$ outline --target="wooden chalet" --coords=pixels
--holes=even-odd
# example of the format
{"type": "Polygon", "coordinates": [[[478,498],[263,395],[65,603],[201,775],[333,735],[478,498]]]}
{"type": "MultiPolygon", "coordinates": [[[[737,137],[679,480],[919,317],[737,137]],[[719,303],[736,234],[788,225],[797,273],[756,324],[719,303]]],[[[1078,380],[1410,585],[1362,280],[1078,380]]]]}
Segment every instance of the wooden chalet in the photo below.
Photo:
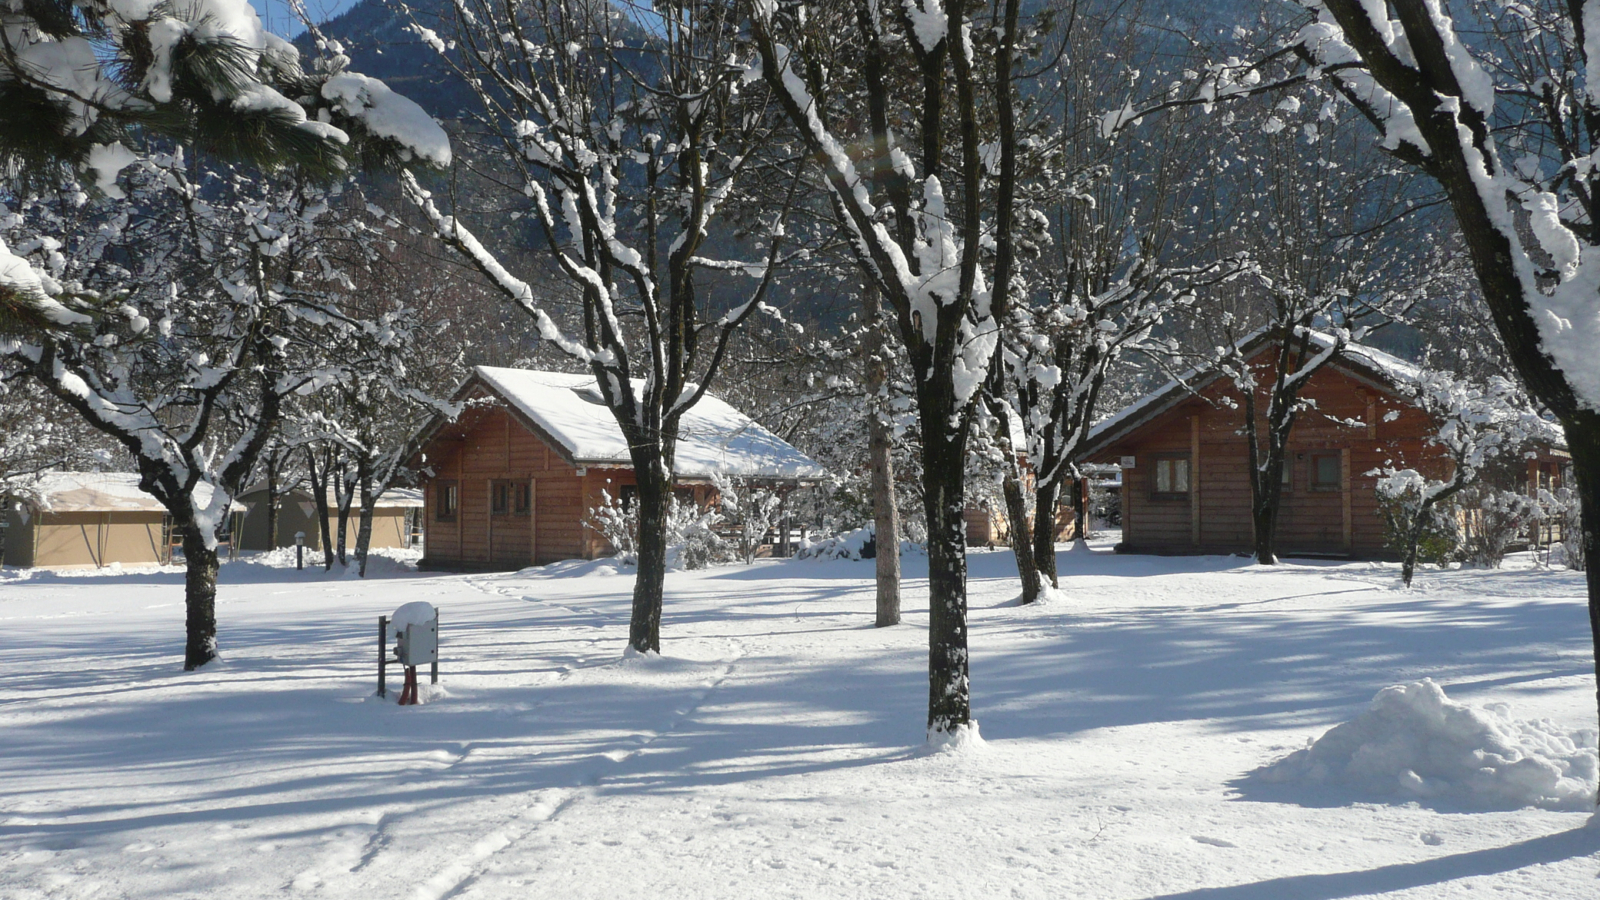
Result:
{"type": "MultiPolygon", "coordinates": [[[[1415,366],[1381,351],[1358,345],[1350,345],[1311,377],[1299,396],[1315,405],[1298,413],[1288,445],[1277,534],[1280,555],[1377,557],[1389,555],[1373,470],[1392,465],[1414,468],[1433,477],[1445,477],[1451,462],[1428,439],[1437,425],[1410,401],[1402,388],[1421,374],[1415,366]]],[[[1250,553],[1253,548],[1248,452],[1243,426],[1243,404],[1232,379],[1215,371],[1196,371],[1170,383],[1093,428],[1082,452],[1085,461],[1121,465],[1121,551],[1151,553],[1250,553]]],[[[1246,340],[1241,347],[1263,386],[1257,408],[1266,409],[1266,387],[1273,382],[1277,345],[1263,334],[1246,340]]],[[[1565,452],[1547,444],[1526,461],[1530,488],[1551,486],[1558,479],[1565,452]]]]}
{"type": "MultiPolygon", "coordinates": [[[[590,511],[603,503],[603,494],[627,502],[636,483],[626,442],[589,375],[478,366],[454,395],[466,408],[455,420],[440,415],[424,429],[418,463],[425,468],[423,526],[425,548],[422,567],[471,570],[514,569],[574,558],[594,559],[614,551],[587,521],[590,511]]],[[[675,458],[680,492],[704,504],[710,498],[710,481],[715,474],[748,477],[779,486],[812,483],[826,472],[801,452],[709,393],[684,416],[675,458]]]]}

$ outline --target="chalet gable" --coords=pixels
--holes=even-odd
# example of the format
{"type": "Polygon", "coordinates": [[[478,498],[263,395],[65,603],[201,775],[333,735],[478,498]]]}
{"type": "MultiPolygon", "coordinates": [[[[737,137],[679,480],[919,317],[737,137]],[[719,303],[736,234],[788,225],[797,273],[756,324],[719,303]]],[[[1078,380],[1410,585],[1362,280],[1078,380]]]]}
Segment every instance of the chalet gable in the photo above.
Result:
{"type": "MultiPolygon", "coordinates": [[[[632,463],[625,437],[600,397],[591,375],[477,366],[453,396],[467,407],[455,421],[440,414],[425,427],[420,444],[425,447],[438,440],[465,436],[482,415],[485,402],[504,409],[513,421],[541,440],[570,468],[631,469],[632,463]]],[[[825,476],[825,470],[786,442],[708,392],[682,417],[676,453],[676,468],[680,479],[707,480],[718,473],[777,481],[808,481],[825,476]]]]}
{"type": "MultiPolygon", "coordinates": [[[[1081,451],[1083,458],[1092,457],[1136,431],[1200,395],[1226,376],[1215,366],[1204,369],[1191,369],[1091,428],[1081,451]]],[[[1373,391],[1410,406],[1412,401],[1402,392],[1403,386],[1416,383],[1422,374],[1418,367],[1382,351],[1357,344],[1347,345],[1326,365],[1373,391]]],[[[1263,330],[1245,339],[1239,346],[1242,356],[1256,365],[1278,342],[1273,335],[1263,330]]],[[[1312,331],[1312,344],[1325,349],[1332,344],[1333,337],[1312,331]]]]}

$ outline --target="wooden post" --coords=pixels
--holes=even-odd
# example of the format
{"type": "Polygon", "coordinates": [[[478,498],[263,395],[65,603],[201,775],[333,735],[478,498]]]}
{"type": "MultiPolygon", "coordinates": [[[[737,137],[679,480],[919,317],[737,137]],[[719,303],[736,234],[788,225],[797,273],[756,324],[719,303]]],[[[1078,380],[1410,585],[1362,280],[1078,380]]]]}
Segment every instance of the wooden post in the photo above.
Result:
{"type": "MultiPolygon", "coordinates": [[[[1525,494],[1530,497],[1537,499],[1540,486],[1540,463],[1536,460],[1529,460],[1527,464],[1527,481],[1525,494]]],[[[1545,532],[1539,521],[1535,520],[1530,526],[1531,542],[1536,549],[1539,544],[1545,532]]],[[[1555,487],[1553,479],[1549,486],[1553,494],[1555,487]]]]}
{"type": "Polygon", "coordinates": [[[1351,449],[1347,447],[1340,450],[1341,479],[1342,531],[1342,542],[1344,550],[1348,553],[1353,551],[1353,523],[1352,500],[1351,467],[1351,449]]]}
{"type": "Polygon", "coordinates": [[[1189,491],[1191,526],[1191,543],[1198,547],[1202,539],[1200,492],[1200,417],[1195,415],[1190,417],[1191,425],[1191,448],[1189,472],[1189,491]]]}
{"type": "Polygon", "coordinates": [[[1122,539],[1120,543],[1125,546],[1129,546],[1132,535],[1131,522],[1131,514],[1134,496],[1134,479],[1137,474],[1137,457],[1134,457],[1135,466],[1121,469],[1121,475],[1122,485],[1120,490],[1121,524],[1122,539]]]}
{"type": "Polygon", "coordinates": [[[776,549],[776,555],[786,559],[789,555],[789,521],[787,504],[790,492],[786,491],[781,494],[780,503],[779,520],[781,531],[781,536],[776,549]]]}
{"type": "Polygon", "coordinates": [[[495,501],[494,490],[494,483],[492,479],[486,479],[486,534],[487,548],[486,553],[487,561],[492,564],[495,558],[494,551],[494,514],[493,505],[495,501]]]}
{"type": "Polygon", "coordinates": [[[439,616],[437,607],[435,607],[435,636],[436,650],[431,666],[430,676],[432,684],[437,684],[439,680],[439,670],[437,646],[439,642],[438,622],[439,616]]]}
{"type": "Polygon", "coordinates": [[[378,685],[377,696],[386,698],[387,631],[388,618],[380,615],[378,622],[378,685]]]}

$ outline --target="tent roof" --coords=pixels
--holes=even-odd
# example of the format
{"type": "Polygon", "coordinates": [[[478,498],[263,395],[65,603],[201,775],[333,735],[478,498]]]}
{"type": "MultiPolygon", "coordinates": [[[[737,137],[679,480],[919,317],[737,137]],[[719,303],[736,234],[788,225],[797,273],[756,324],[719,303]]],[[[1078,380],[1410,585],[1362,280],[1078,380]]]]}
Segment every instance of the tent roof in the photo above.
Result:
{"type": "MultiPolygon", "coordinates": [[[[43,473],[31,483],[19,486],[18,493],[35,496],[40,511],[59,512],[145,512],[165,513],[165,509],[158,499],[139,488],[140,475],[132,473],[106,473],[54,471],[43,473]]],[[[201,505],[208,504],[213,490],[210,485],[202,483],[195,487],[196,502],[201,505]]],[[[242,511],[243,507],[234,502],[232,511],[242,511]]]]}
{"type": "MultiPolygon", "coordinates": [[[[391,487],[383,492],[379,498],[375,508],[421,508],[425,505],[422,491],[414,488],[391,487]]],[[[252,505],[261,501],[251,496],[266,491],[266,481],[258,481],[245,488],[237,499],[242,502],[252,505]]],[[[303,482],[288,495],[292,498],[309,500],[312,494],[303,482]]],[[[337,499],[334,491],[331,487],[328,492],[327,501],[331,509],[337,509],[337,499]]],[[[361,498],[359,488],[356,489],[352,503],[352,509],[359,507],[361,498]]]]}

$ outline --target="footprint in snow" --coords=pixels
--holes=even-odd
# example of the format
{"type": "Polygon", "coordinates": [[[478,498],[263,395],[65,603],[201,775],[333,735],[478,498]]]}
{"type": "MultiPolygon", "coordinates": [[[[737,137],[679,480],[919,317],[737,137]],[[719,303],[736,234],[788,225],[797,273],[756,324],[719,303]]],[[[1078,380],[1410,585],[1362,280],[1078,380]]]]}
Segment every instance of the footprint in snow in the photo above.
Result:
{"type": "Polygon", "coordinates": [[[1192,836],[1192,840],[1205,845],[1226,848],[1236,848],[1237,845],[1226,840],[1205,836],[1192,836]]]}

